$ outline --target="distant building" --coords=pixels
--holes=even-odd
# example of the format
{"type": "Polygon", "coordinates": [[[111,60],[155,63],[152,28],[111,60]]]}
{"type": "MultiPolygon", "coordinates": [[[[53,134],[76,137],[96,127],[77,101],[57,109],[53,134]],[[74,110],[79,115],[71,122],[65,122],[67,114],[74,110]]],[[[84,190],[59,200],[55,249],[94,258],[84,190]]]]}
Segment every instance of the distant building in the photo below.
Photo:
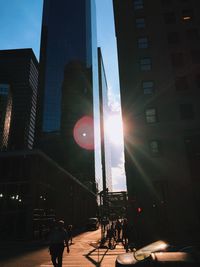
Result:
{"type": "Polygon", "coordinates": [[[0,150],[7,151],[7,150],[26,149],[32,149],[34,140],[35,130],[36,105],[38,78],[38,63],[32,49],[17,49],[15,50],[0,50],[0,150]]]}
{"type": "Polygon", "coordinates": [[[103,60],[100,47],[98,49],[98,54],[99,74],[99,82],[100,102],[101,126],[101,139],[102,163],[103,183],[103,188],[105,191],[108,187],[109,192],[112,192],[112,172],[111,151],[111,145],[105,130],[105,127],[106,119],[108,119],[109,114],[108,93],[108,89],[105,70],[104,67],[103,60]]]}
{"type": "Polygon", "coordinates": [[[125,135],[125,166],[130,208],[130,216],[137,225],[141,240],[146,240],[165,237],[185,241],[198,239],[200,220],[200,95],[200,30],[199,19],[200,1],[181,1],[157,0],[153,1],[139,0],[113,0],[118,51],[122,110],[125,135]]]}
{"type": "Polygon", "coordinates": [[[37,139],[36,146],[40,148],[73,175],[86,184],[90,184],[94,187],[101,177],[101,173],[95,173],[95,164],[100,166],[100,154],[99,105],[98,70],[97,55],[96,24],[95,2],[90,0],[80,0],[70,1],[62,0],[58,1],[46,0],[44,2],[41,43],[40,58],[40,69],[39,88],[37,114],[37,139]],[[94,127],[90,127],[90,132],[82,132],[80,136],[86,144],[89,138],[94,147],[88,150],[80,146],[74,139],[74,128],[77,122],[85,116],[94,117],[95,131],[94,135],[94,127]]]}

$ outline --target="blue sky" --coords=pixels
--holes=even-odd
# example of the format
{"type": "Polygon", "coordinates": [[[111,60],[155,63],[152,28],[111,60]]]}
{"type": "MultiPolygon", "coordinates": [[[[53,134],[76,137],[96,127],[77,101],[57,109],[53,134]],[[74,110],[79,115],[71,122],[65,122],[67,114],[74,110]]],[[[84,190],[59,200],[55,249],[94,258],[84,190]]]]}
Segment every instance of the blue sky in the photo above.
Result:
{"type": "MultiPolygon", "coordinates": [[[[41,29],[42,8],[43,2],[42,0],[0,0],[0,49],[30,48],[34,50],[37,58],[39,58],[40,35],[41,29]]],[[[118,115],[120,110],[119,103],[119,83],[117,63],[117,56],[115,36],[112,4],[112,0],[96,0],[97,16],[97,28],[98,46],[101,46],[109,90],[110,102],[111,107],[118,115]]],[[[123,160],[122,151],[123,149],[120,145],[118,148],[114,148],[115,154],[114,152],[112,157],[113,169],[113,190],[125,190],[125,180],[123,172],[123,160]]]]}

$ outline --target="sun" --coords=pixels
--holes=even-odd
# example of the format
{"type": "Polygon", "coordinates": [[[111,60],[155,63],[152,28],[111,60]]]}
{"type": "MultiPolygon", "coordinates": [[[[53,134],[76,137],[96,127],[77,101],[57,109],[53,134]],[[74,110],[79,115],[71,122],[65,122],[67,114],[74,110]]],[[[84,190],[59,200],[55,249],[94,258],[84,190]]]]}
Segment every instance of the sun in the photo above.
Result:
{"type": "Polygon", "coordinates": [[[116,114],[112,115],[110,115],[106,118],[105,123],[105,134],[114,145],[121,145],[123,141],[123,137],[122,122],[120,115],[116,114]]]}

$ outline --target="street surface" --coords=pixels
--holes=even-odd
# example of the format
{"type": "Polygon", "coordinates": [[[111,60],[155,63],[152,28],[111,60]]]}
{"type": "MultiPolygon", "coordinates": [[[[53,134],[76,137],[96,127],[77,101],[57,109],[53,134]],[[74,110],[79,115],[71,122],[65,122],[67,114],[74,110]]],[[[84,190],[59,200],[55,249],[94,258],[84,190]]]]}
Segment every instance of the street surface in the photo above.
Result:
{"type": "MultiPolygon", "coordinates": [[[[121,244],[117,245],[115,249],[111,250],[106,248],[102,248],[98,249],[98,241],[100,238],[100,229],[96,231],[85,232],[77,236],[73,239],[73,243],[70,247],[70,253],[68,254],[65,248],[63,259],[63,267],[92,267],[96,266],[103,267],[114,267],[116,258],[118,254],[125,253],[123,246],[121,244]]],[[[49,253],[47,247],[44,248],[36,249],[33,251],[28,251],[24,247],[24,253],[20,255],[9,257],[11,258],[0,262],[0,267],[48,267],[52,266],[49,253]]],[[[15,250],[15,246],[11,248],[8,248],[7,255],[9,255],[9,251],[15,250]]]]}

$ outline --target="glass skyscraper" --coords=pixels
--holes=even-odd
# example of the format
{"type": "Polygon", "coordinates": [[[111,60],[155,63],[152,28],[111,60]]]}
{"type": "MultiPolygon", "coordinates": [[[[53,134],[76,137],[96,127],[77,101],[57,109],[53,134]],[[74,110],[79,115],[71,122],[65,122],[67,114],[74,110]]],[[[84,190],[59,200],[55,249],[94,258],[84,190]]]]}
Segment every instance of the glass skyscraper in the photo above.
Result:
{"type": "Polygon", "coordinates": [[[99,163],[101,154],[100,149],[99,118],[99,100],[98,77],[96,28],[95,0],[44,0],[41,43],[40,58],[40,72],[39,83],[38,106],[38,120],[37,124],[38,134],[38,138],[37,143],[56,160],[73,175],[85,183],[94,182],[95,173],[94,160],[98,171],[95,176],[101,178],[99,163]],[[92,151],[87,151],[77,145],[74,140],[73,135],[74,127],[79,120],[85,116],[90,116],[94,118],[94,123],[95,149],[92,151]],[[53,143],[55,144],[52,148],[53,143]]]}

